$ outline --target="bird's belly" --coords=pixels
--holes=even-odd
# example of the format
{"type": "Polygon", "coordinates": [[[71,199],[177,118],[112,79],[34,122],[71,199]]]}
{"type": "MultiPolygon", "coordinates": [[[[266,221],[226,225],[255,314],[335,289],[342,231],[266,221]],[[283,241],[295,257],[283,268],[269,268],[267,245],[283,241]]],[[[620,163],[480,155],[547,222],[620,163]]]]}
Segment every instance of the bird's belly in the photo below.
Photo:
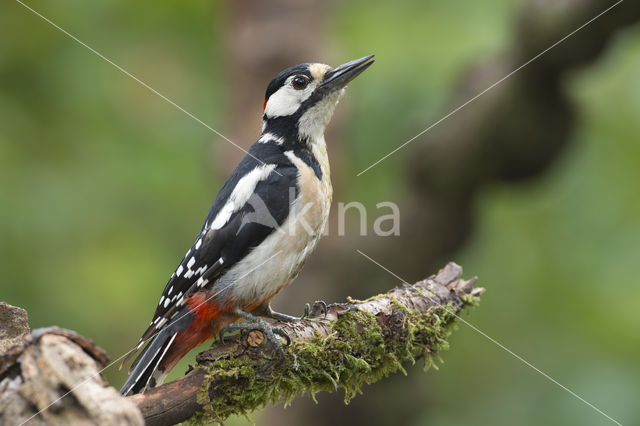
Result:
{"type": "Polygon", "coordinates": [[[250,309],[271,299],[275,294],[294,280],[308,257],[314,250],[326,227],[331,202],[332,190],[328,177],[324,182],[318,179],[309,167],[302,169],[298,181],[301,188],[298,197],[291,207],[291,212],[282,225],[221,277],[216,283],[213,290],[219,292],[228,307],[239,307],[245,309],[250,309]]]}

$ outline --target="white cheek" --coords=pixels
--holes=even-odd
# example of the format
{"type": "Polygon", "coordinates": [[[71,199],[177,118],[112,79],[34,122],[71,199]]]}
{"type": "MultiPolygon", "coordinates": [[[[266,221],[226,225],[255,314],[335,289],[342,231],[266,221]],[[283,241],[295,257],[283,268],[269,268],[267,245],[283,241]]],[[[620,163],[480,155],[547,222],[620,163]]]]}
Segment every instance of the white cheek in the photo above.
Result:
{"type": "Polygon", "coordinates": [[[294,92],[287,87],[283,87],[270,96],[265,108],[265,114],[269,117],[287,116],[293,114],[299,107],[301,103],[294,92]]]}
{"type": "Polygon", "coordinates": [[[282,116],[287,116],[295,113],[303,102],[310,97],[316,85],[311,84],[304,90],[296,90],[287,84],[270,96],[264,111],[267,117],[272,118],[282,116]]]}

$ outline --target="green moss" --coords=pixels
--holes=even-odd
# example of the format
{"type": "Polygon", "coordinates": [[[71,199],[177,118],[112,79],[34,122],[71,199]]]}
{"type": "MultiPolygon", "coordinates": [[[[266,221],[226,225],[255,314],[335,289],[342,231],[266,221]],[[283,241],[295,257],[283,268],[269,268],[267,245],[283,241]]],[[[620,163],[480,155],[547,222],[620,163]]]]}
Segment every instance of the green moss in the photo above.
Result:
{"type": "Polygon", "coordinates": [[[478,297],[473,296],[469,294],[465,294],[460,296],[460,299],[467,305],[471,307],[476,307],[478,306],[480,302],[480,298],[478,297]]]}
{"type": "MultiPolygon", "coordinates": [[[[197,401],[203,405],[203,411],[190,421],[198,424],[223,420],[232,414],[245,414],[267,403],[284,401],[287,405],[296,395],[307,393],[313,397],[318,392],[344,390],[346,404],[360,392],[363,385],[373,383],[393,373],[400,372],[407,374],[401,363],[408,361],[414,363],[416,359],[425,358],[425,369],[435,365],[437,353],[448,348],[447,338],[451,332],[455,309],[454,305],[436,306],[427,313],[414,312],[393,300],[395,316],[391,320],[393,324],[384,324],[372,314],[355,309],[345,313],[331,325],[332,334],[325,338],[316,338],[310,343],[294,341],[287,351],[285,360],[277,359],[266,363],[253,360],[247,356],[220,359],[207,366],[206,379],[197,401]],[[209,401],[209,387],[215,377],[214,399],[209,401]],[[402,333],[391,333],[390,326],[396,328],[401,325],[402,333]]],[[[478,303],[474,298],[465,303],[472,304],[478,303]]]]}

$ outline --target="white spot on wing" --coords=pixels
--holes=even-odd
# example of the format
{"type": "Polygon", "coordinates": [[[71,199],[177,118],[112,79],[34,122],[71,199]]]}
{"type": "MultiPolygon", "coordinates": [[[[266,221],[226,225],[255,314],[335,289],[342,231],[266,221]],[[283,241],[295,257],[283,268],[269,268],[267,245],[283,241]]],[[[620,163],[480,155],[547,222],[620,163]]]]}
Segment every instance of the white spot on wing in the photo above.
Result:
{"type": "Polygon", "coordinates": [[[159,329],[167,322],[167,318],[161,317],[157,318],[160,320],[156,326],[157,329],[159,329]]]}
{"type": "Polygon", "coordinates": [[[170,303],[170,299],[168,297],[165,301],[164,306],[164,308],[167,308],[168,307],[170,303]]]}
{"type": "Polygon", "coordinates": [[[194,265],[196,261],[194,257],[191,257],[188,263],[187,262],[187,267],[190,268],[194,265]]]}
{"type": "Polygon", "coordinates": [[[195,249],[197,250],[201,247],[202,241],[202,240],[203,239],[199,238],[196,243],[195,245],[195,249]]]}
{"type": "Polygon", "coordinates": [[[176,273],[177,276],[181,276],[181,275],[183,271],[183,267],[184,266],[180,265],[177,270],[176,273]]]}

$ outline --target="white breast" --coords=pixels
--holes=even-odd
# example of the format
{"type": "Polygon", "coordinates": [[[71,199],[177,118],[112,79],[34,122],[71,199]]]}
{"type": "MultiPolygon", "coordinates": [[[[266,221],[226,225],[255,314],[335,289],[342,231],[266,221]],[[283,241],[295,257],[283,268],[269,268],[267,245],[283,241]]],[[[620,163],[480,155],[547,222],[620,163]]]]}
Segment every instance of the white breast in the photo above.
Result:
{"type": "Polygon", "coordinates": [[[323,180],[318,179],[313,169],[296,156],[289,150],[286,154],[299,170],[298,183],[300,189],[298,198],[294,201],[289,215],[280,228],[267,237],[263,242],[222,276],[215,285],[213,291],[216,292],[226,288],[231,290],[222,292],[227,302],[245,309],[249,309],[267,301],[283,288],[292,282],[300,271],[306,260],[315,248],[326,227],[332,196],[332,188],[330,183],[328,161],[326,161],[326,149],[323,144],[315,149],[322,158],[318,158],[323,172],[323,180]]]}

